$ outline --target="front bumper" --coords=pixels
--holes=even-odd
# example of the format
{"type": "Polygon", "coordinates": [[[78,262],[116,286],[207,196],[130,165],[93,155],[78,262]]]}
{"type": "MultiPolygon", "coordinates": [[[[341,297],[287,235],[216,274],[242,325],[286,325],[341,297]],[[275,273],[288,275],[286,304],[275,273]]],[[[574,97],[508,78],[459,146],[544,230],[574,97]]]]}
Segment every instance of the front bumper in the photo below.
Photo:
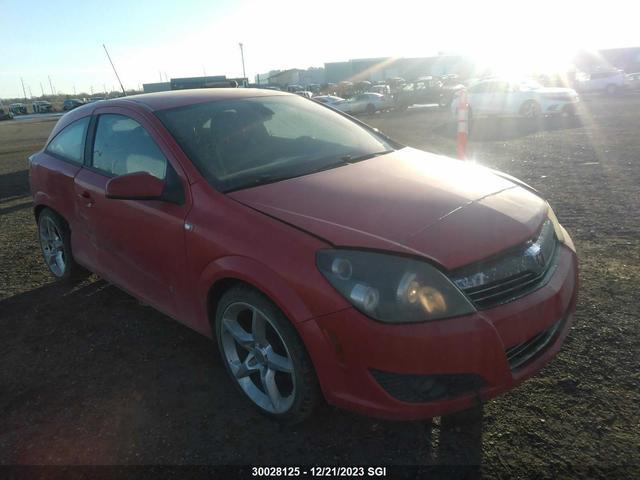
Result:
{"type": "Polygon", "coordinates": [[[578,280],[577,259],[572,246],[561,245],[556,272],[546,285],[526,296],[506,304],[463,317],[415,324],[391,325],[374,321],[352,308],[340,311],[299,324],[300,332],[314,363],[324,395],[330,404],[376,417],[407,420],[427,418],[465,409],[509,390],[537,372],[555,356],[569,331],[576,303],[578,280]],[[480,378],[483,382],[453,383],[462,386],[445,397],[422,402],[392,395],[380,372],[397,376],[399,380],[421,376],[433,378],[480,378]],[[527,345],[542,346],[519,365],[510,364],[507,354],[521,350],[527,345]],[[543,344],[534,342],[545,331],[552,332],[543,344]]]}

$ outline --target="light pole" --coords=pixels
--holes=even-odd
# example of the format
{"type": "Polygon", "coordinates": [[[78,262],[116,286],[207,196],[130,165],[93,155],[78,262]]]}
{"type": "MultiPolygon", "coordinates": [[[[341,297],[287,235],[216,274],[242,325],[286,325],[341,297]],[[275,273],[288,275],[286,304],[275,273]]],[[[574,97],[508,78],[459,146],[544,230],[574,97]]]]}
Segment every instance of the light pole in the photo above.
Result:
{"type": "Polygon", "coordinates": [[[243,44],[241,41],[239,44],[241,55],[242,64],[243,72],[243,79],[246,79],[245,65],[244,58],[243,48],[243,44]]]}
{"type": "Polygon", "coordinates": [[[27,101],[27,97],[25,88],[22,76],[20,79],[23,91],[24,98],[25,102],[27,101]]]}

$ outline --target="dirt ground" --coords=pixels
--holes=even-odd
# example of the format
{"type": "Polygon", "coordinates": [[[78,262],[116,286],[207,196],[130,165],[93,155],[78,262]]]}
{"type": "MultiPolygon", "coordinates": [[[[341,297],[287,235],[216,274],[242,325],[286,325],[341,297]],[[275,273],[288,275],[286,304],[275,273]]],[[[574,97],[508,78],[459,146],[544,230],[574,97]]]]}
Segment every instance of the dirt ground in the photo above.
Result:
{"type": "MultiPolygon", "coordinates": [[[[547,197],[576,243],[581,263],[581,288],[575,324],[559,355],[539,374],[515,390],[484,405],[483,411],[465,417],[412,423],[383,422],[326,407],[308,422],[294,428],[280,426],[255,413],[233,390],[212,343],[97,278],[72,288],[53,283],[41,261],[28,191],[26,156],[41,147],[56,120],[0,122],[0,352],[0,464],[21,463],[58,464],[329,464],[479,464],[484,478],[530,477],[549,478],[640,477],[640,294],[640,95],[615,98],[593,97],[582,102],[580,119],[546,119],[535,122],[492,119],[475,121],[469,149],[471,159],[519,177],[547,197]]],[[[407,145],[452,156],[455,150],[453,128],[447,112],[420,106],[403,113],[378,114],[362,118],[407,145]]]]}

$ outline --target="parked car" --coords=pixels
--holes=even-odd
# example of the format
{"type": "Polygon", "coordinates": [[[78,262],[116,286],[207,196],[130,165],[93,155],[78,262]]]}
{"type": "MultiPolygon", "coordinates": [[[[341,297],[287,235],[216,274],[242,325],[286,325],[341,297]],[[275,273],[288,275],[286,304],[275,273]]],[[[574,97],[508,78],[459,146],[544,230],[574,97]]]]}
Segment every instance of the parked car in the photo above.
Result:
{"type": "Polygon", "coordinates": [[[362,123],[292,94],[253,89],[205,89],[145,94],[83,106],[65,114],[57,123],[43,149],[29,158],[29,175],[41,248],[46,265],[58,280],[81,278],[83,266],[200,333],[216,339],[223,363],[239,392],[261,412],[279,420],[297,422],[310,414],[323,396],[329,404],[374,416],[397,419],[429,418],[468,408],[510,389],[537,372],[555,356],[571,328],[578,284],[575,245],[547,202],[534,189],[506,174],[403,146],[362,123]]]}
{"type": "Polygon", "coordinates": [[[14,117],[13,113],[7,109],[2,105],[0,105],[0,120],[6,120],[13,119],[14,117]]]}
{"type": "Polygon", "coordinates": [[[369,88],[369,92],[376,93],[384,95],[390,95],[391,93],[391,89],[389,85],[383,84],[377,84],[375,85],[374,85],[369,88]]]}
{"type": "Polygon", "coordinates": [[[636,72],[638,73],[633,73],[627,74],[626,79],[626,83],[631,90],[640,90],[640,72],[636,72]]]}
{"type": "Polygon", "coordinates": [[[63,103],[63,109],[64,111],[68,111],[78,107],[84,105],[83,101],[79,99],[65,99],[63,103]]]}
{"type": "Polygon", "coordinates": [[[313,97],[313,100],[334,107],[338,104],[347,101],[341,97],[330,95],[319,95],[321,96],[317,96],[313,97]]]}
{"type": "Polygon", "coordinates": [[[590,73],[579,72],[576,76],[576,80],[575,89],[581,93],[590,93],[597,92],[612,95],[628,89],[627,79],[623,71],[616,69],[612,70],[601,70],[590,73]]]}
{"type": "Polygon", "coordinates": [[[22,103],[14,103],[9,105],[9,110],[12,114],[17,115],[27,114],[28,113],[26,105],[22,103]]]}
{"type": "MultiPolygon", "coordinates": [[[[537,82],[526,80],[515,82],[497,78],[478,81],[467,89],[467,101],[473,116],[520,116],[528,118],[535,118],[542,115],[562,114],[571,115],[576,114],[576,106],[579,101],[579,96],[573,89],[544,87],[537,82]]],[[[456,115],[459,104],[459,97],[457,96],[451,104],[451,112],[456,115]]]]}
{"type": "Polygon", "coordinates": [[[297,91],[294,92],[294,93],[305,98],[312,98],[313,94],[311,91],[299,90],[297,91]]]}
{"type": "Polygon", "coordinates": [[[371,115],[378,111],[393,108],[393,100],[387,96],[375,93],[365,93],[359,94],[343,102],[333,104],[334,108],[346,113],[353,114],[365,113],[371,115]]]}
{"type": "Polygon", "coordinates": [[[39,101],[33,101],[32,104],[32,109],[33,113],[48,113],[53,111],[53,107],[51,103],[47,101],[41,101],[43,100],[39,101]]]}
{"type": "Polygon", "coordinates": [[[441,81],[431,76],[422,78],[414,82],[406,83],[395,95],[395,107],[400,110],[404,110],[413,105],[420,104],[441,104],[443,101],[443,85],[441,81]]]}

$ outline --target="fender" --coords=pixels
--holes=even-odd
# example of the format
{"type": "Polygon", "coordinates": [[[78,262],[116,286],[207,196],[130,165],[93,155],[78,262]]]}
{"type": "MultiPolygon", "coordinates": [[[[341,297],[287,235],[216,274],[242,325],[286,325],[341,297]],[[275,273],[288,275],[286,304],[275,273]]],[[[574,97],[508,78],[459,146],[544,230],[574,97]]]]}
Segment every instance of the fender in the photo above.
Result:
{"type": "MultiPolygon", "coordinates": [[[[59,211],[55,204],[47,193],[40,191],[38,191],[33,194],[33,207],[34,213],[40,207],[49,207],[54,210],[59,211]]],[[[59,212],[61,215],[63,214],[59,212]]]]}
{"type": "Polygon", "coordinates": [[[208,315],[208,292],[217,281],[230,278],[239,280],[255,287],[270,298],[294,324],[310,319],[313,315],[300,297],[288,284],[284,277],[265,265],[251,258],[242,256],[225,256],[217,259],[208,264],[201,274],[198,283],[198,296],[200,308],[198,315],[199,322],[205,322],[195,328],[202,332],[208,332],[211,337],[208,315]]]}

